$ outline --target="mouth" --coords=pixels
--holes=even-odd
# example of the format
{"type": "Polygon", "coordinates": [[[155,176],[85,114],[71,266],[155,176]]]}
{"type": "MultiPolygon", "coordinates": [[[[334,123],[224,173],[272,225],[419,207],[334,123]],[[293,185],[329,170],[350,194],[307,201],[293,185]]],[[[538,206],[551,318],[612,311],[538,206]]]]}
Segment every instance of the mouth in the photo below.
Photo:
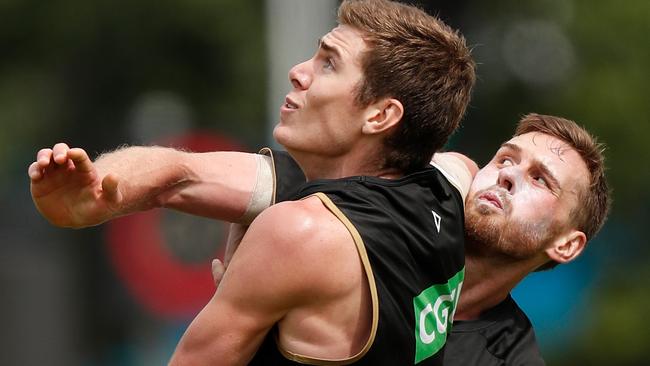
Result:
{"type": "Polygon", "coordinates": [[[501,210],[503,210],[503,201],[501,197],[497,193],[491,192],[488,191],[481,194],[478,198],[481,201],[487,202],[489,204],[501,210]]]}
{"type": "Polygon", "coordinates": [[[299,108],[299,105],[289,97],[288,96],[285,98],[285,102],[283,105],[284,108],[294,110],[299,108]]]}

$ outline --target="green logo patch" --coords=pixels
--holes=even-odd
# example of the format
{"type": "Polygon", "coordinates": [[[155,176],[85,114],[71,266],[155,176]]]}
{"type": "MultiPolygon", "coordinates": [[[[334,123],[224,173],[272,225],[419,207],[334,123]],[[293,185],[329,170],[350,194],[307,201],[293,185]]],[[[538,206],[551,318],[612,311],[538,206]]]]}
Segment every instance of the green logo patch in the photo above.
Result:
{"type": "Polygon", "coordinates": [[[426,289],[413,299],[415,315],[415,337],[416,345],[415,364],[435,354],[442,348],[446,341],[448,331],[451,325],[458,301],[464,277],[464,268],[446,282],[446,284],[434,285],[426,289]]]}

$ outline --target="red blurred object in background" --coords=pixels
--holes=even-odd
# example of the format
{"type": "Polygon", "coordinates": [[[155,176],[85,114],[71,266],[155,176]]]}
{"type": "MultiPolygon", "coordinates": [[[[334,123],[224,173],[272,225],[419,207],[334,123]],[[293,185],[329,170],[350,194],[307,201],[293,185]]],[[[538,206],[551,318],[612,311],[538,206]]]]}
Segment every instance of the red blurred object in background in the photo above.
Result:
{"type": "MultiPolygon", "coordinates": [[[[163,209],[156,209],[116,219],[108,223],[106,233],[109,256],[118,276],[130,293],[146,310],[159,317],[175,319],[182,319],[193,316],[205,305],[215,291],[211,273],[211,259],[216,258],[223,259],[224,245],[227,233],[227,223],[199,218],[163,209]]],[[[181,148],[196,152],[243,150],[241,145],[225,137],[207,133],[194,133],[161,141],[159,145],[181,148]]]]}

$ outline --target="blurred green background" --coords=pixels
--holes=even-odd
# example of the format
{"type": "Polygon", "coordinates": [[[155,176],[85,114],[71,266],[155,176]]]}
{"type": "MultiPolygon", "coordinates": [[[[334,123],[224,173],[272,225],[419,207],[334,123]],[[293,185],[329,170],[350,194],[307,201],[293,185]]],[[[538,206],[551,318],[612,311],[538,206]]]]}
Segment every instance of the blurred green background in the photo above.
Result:
{"type": "MultiPolygon", "coordinates": [[[[271,49],[293,48],[293,42],[307,35],[314,15],[332,24],[336,1],[325,2],[328,11],[309,11],[310,7],[323,7],[323,1],[279,0],[169,0],[157,1],[1,0],[0,5],[0,183],[0,295],[0,365],[151,365],[165,363],[188,323],[210,295],[209,258],[220,254],[224,225],[164,211],[80,231],[53,228],[39,216],[31,202],[26,171],[39,149],[61,141],[84,148],[93,156],[124,144],[168,143],[200,150],[214,148],[254,150],[270,143],[268,131],[280,102],[273,93],[285,94],[290,84],[278,91],[273,88],[274,69],[271,49]],[[294,39],[269,39],[270,29],[279,7],[292,6],[295,13],[280,23],[292,31],[294,39]],[[201,277],[200,284],[177,284],[189,274],[201,277]],[[152,245],[165,257],[141,253],[152,245]],[[170,270],[155,277],[162,267],[170,270]]],[[[544,355],[549,365],[645,365],[650,357],[650,324],[644,314],[650,307],[650,249],[641,231],[649,221],[649,124],[650,1],[563,0],[458,1],[421,1],[420,5],[462,31],[474,49],[479,78],[466,120],[449,145],[483,163],[512,132],[520,115],[530,112],[559,115],[578,121],[607,144],[608,176],[615,195],[612,213],[604,229],[578,261],[555,270],[531,276],[513,293],[535,324],[544,355]]],[[[316,37],[305,40],[314,49],[316,37]]],[[[278,78],[286,80],[286,66],[278,78]]]]}

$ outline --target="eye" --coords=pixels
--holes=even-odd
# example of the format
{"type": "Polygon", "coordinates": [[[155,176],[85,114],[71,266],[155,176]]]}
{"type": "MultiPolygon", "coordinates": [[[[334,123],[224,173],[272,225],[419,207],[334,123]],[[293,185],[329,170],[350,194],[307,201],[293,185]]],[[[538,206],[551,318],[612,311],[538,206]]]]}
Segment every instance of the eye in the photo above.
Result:
{"type": "Polygon", "coordinates": [[[330,57],[326,58],[325,59],[323,63],[323,69],[332,70],[334,69],[334,64],[332,58],[328,58],[330,57]]]}
{"type": "Polygon", "coordinates": [[[498,160],[499,165],[503,167],[506,167],[514,165],[513,160],[508,157],[503,157],[498,160]]]}
{"type": "Polygon", "coordinates": [[[548,187],[548,184],[546,180],[543,176],[534,176],[533,179],[536,183],[545,187],[548,187]]]}

